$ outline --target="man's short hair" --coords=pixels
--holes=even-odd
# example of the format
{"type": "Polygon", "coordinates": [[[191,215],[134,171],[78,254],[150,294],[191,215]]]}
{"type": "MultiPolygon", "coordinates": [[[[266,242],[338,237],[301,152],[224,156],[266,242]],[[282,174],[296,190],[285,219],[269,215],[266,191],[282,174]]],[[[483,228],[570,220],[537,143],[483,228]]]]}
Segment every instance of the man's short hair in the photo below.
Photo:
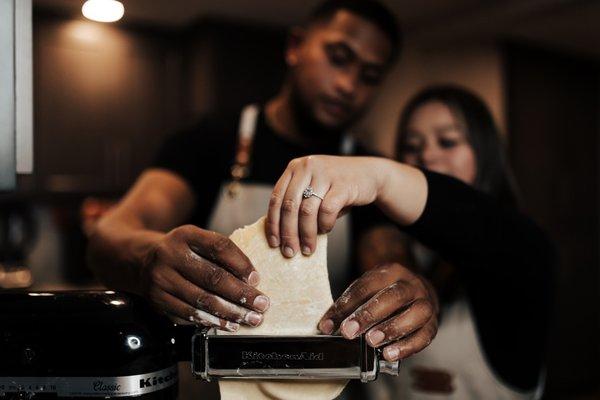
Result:
{"type": "Polygon", "coordinates": [[[335,13],[341,10],[346,10],[367,20],[377,26],[389,39],[392,46],[390,58],[391,63],[399,56],[402,43],[402,36],[400,27],[394,15],[388,8],[378,1],[374,0],[325,0],[317,5],[311,12],[306,21],[308,25],[317,22],[325,21],[333,17],[335,13]]]}

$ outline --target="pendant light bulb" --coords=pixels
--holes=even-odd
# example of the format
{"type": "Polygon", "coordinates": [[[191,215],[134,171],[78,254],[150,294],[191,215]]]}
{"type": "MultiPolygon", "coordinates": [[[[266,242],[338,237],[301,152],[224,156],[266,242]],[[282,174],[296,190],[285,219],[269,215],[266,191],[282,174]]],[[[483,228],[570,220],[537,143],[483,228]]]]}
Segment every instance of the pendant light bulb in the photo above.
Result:
{"type": "Polygon", "coordinates": [[[124,6],[120,1],[114,0],[87,0],[82,7],[82,14],[88,19],[100,22],[115,22],[122,18],[124,14],[124,6]]]}

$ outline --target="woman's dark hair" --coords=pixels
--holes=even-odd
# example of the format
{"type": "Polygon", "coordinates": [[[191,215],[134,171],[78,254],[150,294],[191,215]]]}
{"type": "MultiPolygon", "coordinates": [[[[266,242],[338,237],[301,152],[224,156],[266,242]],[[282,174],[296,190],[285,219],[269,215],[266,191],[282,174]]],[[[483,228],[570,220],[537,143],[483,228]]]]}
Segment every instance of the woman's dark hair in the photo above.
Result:
{"type": "Polygon", "coordinates": [[[411,99],[401,115],[396,153],[399,159],[406,151],[406,143],[408,124],[411,117],[416,109],[428,102],[437,101],[446,105],[456,117],[461,119],[466,125],[466,132],[467,139],[474,150],[477,164],[477,174],[474,186],[478,189],[489,194],[501,203],[513,206],[517,205],[517,193],[512,174],[505,158],[503,145],[500,138],[499,131],[488,108],[480,98],[468,90],[457,86],[435,86],[422,91],[411,99]]]}

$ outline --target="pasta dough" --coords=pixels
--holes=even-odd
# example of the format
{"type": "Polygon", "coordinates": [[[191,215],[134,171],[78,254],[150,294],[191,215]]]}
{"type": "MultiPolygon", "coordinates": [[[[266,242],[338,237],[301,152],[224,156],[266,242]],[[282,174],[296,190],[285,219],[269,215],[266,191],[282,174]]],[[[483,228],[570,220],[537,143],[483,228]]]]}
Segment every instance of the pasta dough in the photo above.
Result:
{"type": "MultiPolygon", "coordinates": [[[[255,335],[313,335],[318,333],[317,326],[319,320],[333,302],[330,289],[327,271],[327,235],[319,235],[315,251],[309,258],[300,254],[291,259],[284,258],[278,249],[269,247],[265,237],[264,225],[265,221],[264,216],[254,224],[233,232],[230,238],[249,258],[260,275],[260,281],[258,288],[270,298],[271,305],[265,314],[262,324],[258,327],[242,327],[234,334],[255,335]]],[[[288,400],[330,400],[336,398],[342,391],[348,381],[266,381],[220,380],[221,400],[263,400],[267,399],[288,400]]]]}

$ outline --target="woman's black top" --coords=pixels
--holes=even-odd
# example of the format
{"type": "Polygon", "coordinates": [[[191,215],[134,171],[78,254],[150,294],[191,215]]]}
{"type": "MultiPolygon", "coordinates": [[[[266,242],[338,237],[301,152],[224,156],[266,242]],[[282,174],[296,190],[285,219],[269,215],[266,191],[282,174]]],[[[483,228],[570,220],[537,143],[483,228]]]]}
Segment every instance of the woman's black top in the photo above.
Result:
{"type": "Polygon", "coordinates": [[[519,389],[528,390],[536,388],[544,359],[550,302],[551,281],[556,258],[554,247],[536,224],[513,208],[507,208],[498,204],[489,196],[453,178],[424,170],[428,183],[428,199],[423,213],[415,223],[401,229],[431,249],[456,268],[474,314],[479,337],[488,362],[497,374],[507,383],[519,389]]]}

